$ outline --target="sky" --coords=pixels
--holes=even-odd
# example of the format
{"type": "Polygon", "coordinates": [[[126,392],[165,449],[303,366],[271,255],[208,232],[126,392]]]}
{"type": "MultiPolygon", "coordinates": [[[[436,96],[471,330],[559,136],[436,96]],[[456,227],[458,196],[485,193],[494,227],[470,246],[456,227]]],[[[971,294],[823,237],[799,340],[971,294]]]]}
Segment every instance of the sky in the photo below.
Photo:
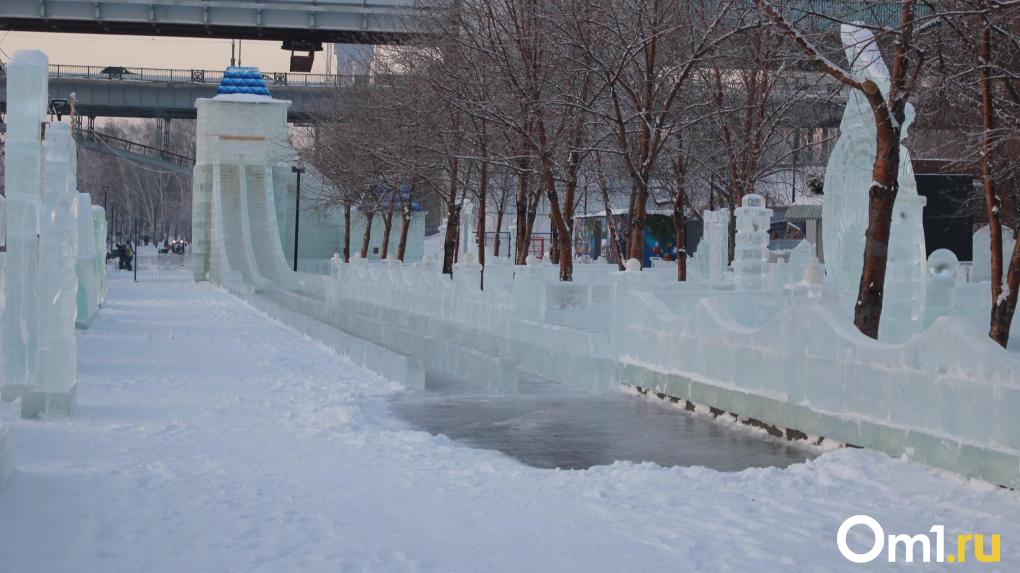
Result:
{"type": "MultiPolygon", "coordinates": [[[[0,31],[0,59],[6,61],[19,49],[39,49],[46,53],[51,64],[192,69],[221,70],[230,64],[231,42],[225,39],[189,38],[144,36],[97,35],[4,31],[0,31]]],[[[288,71],[290,52],[280,49],[279,41],[254,41],[244,40],[241,49],[241,63],[258,67],[265,72],[288,71]]],[[[326,52],[318,52],[313,72],[321,73],[325,71],[326,52]]]]}

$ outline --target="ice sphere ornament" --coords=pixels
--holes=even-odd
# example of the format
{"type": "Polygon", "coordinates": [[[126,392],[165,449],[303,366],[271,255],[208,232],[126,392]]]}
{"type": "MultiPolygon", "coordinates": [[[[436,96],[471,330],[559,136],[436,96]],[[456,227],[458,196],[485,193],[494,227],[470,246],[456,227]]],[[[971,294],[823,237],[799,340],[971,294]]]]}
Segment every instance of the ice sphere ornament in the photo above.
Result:
{"type": "MultiPolygon", "coordinates": [[[[823,240],[826,270],[830,281],[846,293],[855,293],[859,290],[868,217],[869,193],[873,180],[873,170],[877,147],[877,129],[873,113],[861,91],[854,89],[849,92],[848,101],[840,126],[840,135],[828,162],[824,181],[823,240]]],[[[927,264],[921,215],[926,200],[918,195],[909,151],[901,144],[897,194],[891,229],[880,336],[883,340],[901,340],[922,327],[927,274],[927,264]]],[[[890,86],[889,72],[871,31],[849,24],[842,24],[841,37],[853,76],[859,81],[869,80],[877,84],[883,94],[888,94],[890,86]]],[[[900,138],[905,138],[914,116],[914,109],[908,103],[900,138]]]]}
{"type": "Polygon", "coordinates": [[[2,398],[9,401],[15,399],[35,384],[36,370],[39,246],[38,214],[41,207],[43,172],[43,141],[48,95],[48,60],[42,52],[35,50],[23,50],[15,53],[7,64],[7,129],[5,145],[5,191],[7,199],[7,254],[5,280],[6,309],[3,315],[4,343],[4,372],[2,398]]]}
{"type": "MultiPolygon", "coordinates": [[[[40,222],[38,303],[38,374],[35,386],[24,393],[21,399],[21,414],[23,418],[68,417],[74,414],[76,403],[76,351],[75,326],[78,283],[75,267],[78,256],[79,201],[75,186],[75,146],[68,124],[56,123],[48,126],[45,144],[45,181],[40,222]]],[[[91,209],[85,216],[90,222],[91,209]]]]}

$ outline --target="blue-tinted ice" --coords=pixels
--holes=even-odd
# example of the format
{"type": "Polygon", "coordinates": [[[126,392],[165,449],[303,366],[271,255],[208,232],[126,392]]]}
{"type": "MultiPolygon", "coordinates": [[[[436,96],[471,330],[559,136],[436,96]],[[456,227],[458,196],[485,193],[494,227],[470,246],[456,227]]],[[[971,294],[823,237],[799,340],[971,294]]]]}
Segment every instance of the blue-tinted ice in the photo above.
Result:
{"type": "Polygon", "coordinates": [[[545,468],[581,469],[616,461],[653,462],[666,466],[703,466],[722,471],[737,471],[751,467],[784,467],[814,457],[804,449],[768,439],[689,414],[671,405],[620,392],[582,393],[559,384],[521,377],[519,394],[503,394],[488,392],[473,385],[430,373],[425,392],[404,392],[395,397],[393,407],[398,416],[417,428],[436,434],[440,434],[474,447],[499,450],[531,466],[545,468]]]}

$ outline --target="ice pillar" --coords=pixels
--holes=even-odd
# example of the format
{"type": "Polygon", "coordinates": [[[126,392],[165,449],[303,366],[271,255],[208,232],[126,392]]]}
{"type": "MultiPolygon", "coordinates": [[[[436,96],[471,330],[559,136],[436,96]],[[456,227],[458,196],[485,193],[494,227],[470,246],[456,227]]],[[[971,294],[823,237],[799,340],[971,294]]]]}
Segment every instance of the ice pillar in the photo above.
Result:
{"type": "MultiPolygon", "coordinates": [[[[0,249],[0,315],[4,314],[5,301],[4,292],[6,259],[7,255],[5,241],[6,199],[0,195],[0,245],[3,245],[0,249]]],[[[0,487],[2,487],[11,468],[8,440],[9,431],[0,420],[0,487]]],[[[0,347],[1,349],[4,332],[0,328],[0,347]]],[[[0,367],[2,367],[4,356],[0,351],[0,367]]]]}
{"type": "Polygon", "coordinates": [[[21,396],[21,413],[23,418],[68,417],[74,414],[76,402],[76,346],[75,331],[77,280],[75,268],[79,247],[79,203],[75,178],[75,146],[68,124],[56,123],[48,127],[45,144],[45,186],[40,219],[38,302],[38,359],[36,384],[21,396]]]}
{"type": "Polygon", "coordinates": [[[3,399],[10,401],[20,396],[36,380],[37,315],[39,248],[38,212],[40,208],[43,176],[43,142],[48,93],[48,60],[42,52],[35,50],[17,51],[7,65],[7,133],[5,147],[5,184],[7,199],[7,266],[5,275],[6,307],[3,316],[4,344],[4,384],[1,390],[3,399]]]}
{"type": "Polygon", "coordinates": [[[708,271],[708,277],[711,282],[718,283],[723,281],[727,265],[729,241],[728,225],[729,221],[729,209],[724,209],[703,212],[705,230],[704,236],[707,243],[708,271]]]}
{"type": "Polygon", "coordinates": [[[78,253],[77,257],[76,272],[78,279],[77,302],[77,317],[76,324],[78,328],[87,329],[98,310],[98,288],[96,272],[96,245],[94,223],[91,215],[92,211],[91,196],[87,193],[78,193],[78,199],[81,215],[77,221],[78,253]]]}
{"type": "Polygon", "coordinates": [[[769,237],[768,233],[771,223],[772,210],[766,208],[764,196],[756,194],[747,194],[742,201],[742,206],[735,210],[736,220],[736,236],[734,270],[736,285],[739,290],[762,290],[765,286],[765,280],[768,269],[768,247],[769,237]]]}
{"type": "Polygon", "coordinates": [[[105,303],[107,271],[106,267],[107,237],[108,232],[105,208],[98,206],[92,206],[92,212],[93,228],[96,253],[95,260],[97,287],[97,304],[101,307],[105,303]]]}

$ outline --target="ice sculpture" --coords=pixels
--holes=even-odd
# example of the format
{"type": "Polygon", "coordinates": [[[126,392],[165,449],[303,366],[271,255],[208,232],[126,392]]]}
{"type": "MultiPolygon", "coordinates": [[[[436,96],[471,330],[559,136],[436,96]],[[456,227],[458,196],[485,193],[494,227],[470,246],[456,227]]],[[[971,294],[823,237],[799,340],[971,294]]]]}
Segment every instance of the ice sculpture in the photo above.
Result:
{"type": "MultiPolygon", "coordinates": [[[[729,220],[729,210],[724,208],[719,210],[711,210],[703,212],[703,219],[705,228],[704,239],[707,243],[708,279],[715,284],[723,281],[727,267],[729,240],[728,226],[729,220]]],[[[699,257],[702,248],[699,246],[699,257]]]]}
{"type": "Polygon", "coordinates": [[[762,290],[765,286],[765,279],[767,274],[769,251],[768,247],[772,210],[765,207],[765,198],[757,194],[748,194],[743,198],[741,207],[735,209],[736,225],[734,272],[736,285],[739,290],[762,290]]]}
{"type": "Polygon", "coordinates": [[[4,160],[7,203],[7,255],[5,279],[6,306],[3,318],[4,340],[4,377],[2,391],[3,399],[10,401],[20,396],[36,380],[37,315],[39,248],[38,212],[41,205],[43,173],[43,141],[48,93],[48,59],[42,52],[35,50],[17,51],[7,65],[7,129],[4,160]]]}
{"type": "Polygon", "coordinates": [[[97,290],[97,303],[99,307],[104,306],[107,286],[106,284],[107,276],[106,259],[107,245],[106,241],[108,232],[105,209],[100,206],[92,206],[92,213],[96,250],[95,264],[96,268],[97,290]]]}
{"type": "MultiPolygon", "coordinates": [[[[847,293],[856,293],[859,288],[868,219],[869,191],[873,178],[873,168],[877,145],[874,115],[860,90],[851,90],[840,128],[840,136],[829,159],[824,182],[823,238],[827,275],[833,283],[847,293]]],[[[899,190],[894,207],[888,258],[887,278],[881,324],[880,337],[887,340],[901,340],[920,329],[923,321],[927,265],[921,215],[926,200],[918,195],[909,150],[900,146],[899,190]]],[[[841,28],[841,36],[852,73],[857,80],[872,80],[887,95],[889,88],[889,73],[871,31],[844,23],[841,28]]],[[[913,107],[908,104],[900,138],[905,138],[914,116],[913,107]]]]}
{"type": "Polygon", "coordinates": [[[75,330],[77,279],[75,267],[78,256],[79,198],[76,192],[75,161],[75,146],[68,124],[56,123],[48,126],[45,144],[45,185],[40,219],[38,305],[38,374],[35,385],[23,394],[21,400],[21,414],[23,418],[68,417],[74,414],[76,403],[76,347],[75,330]]]}
{"type": "Polygon", "coordinates": [[[272,99],[261,79],[261,74],[252,68],[228,68],[215,98],[197,100],[196,162],[193,181],[193,273],[196,281],[211,280],[224,285],[255,289],[272,288],[273,282],[288,276],[291,268],[283,251],[281,223],[286,231],[286,221],[293,219],[293,201],[288,198],[294,178],[291,169],[296,156],[287,139],[287,113],[289,101],[272,99]]]}
{"type": "Polygon", "coordinates": [[[78,280],[77,303],[77,328],[87,329],[98,310],[99,297],[98,292],[98,282],[96,270],[96,245],[94,223],[90,214],[92,213],[91,196],[87,193],[79,193],[78,198],[81,215],[78,219],[77,234],[79,247],[76,268],[78,280]]]}

